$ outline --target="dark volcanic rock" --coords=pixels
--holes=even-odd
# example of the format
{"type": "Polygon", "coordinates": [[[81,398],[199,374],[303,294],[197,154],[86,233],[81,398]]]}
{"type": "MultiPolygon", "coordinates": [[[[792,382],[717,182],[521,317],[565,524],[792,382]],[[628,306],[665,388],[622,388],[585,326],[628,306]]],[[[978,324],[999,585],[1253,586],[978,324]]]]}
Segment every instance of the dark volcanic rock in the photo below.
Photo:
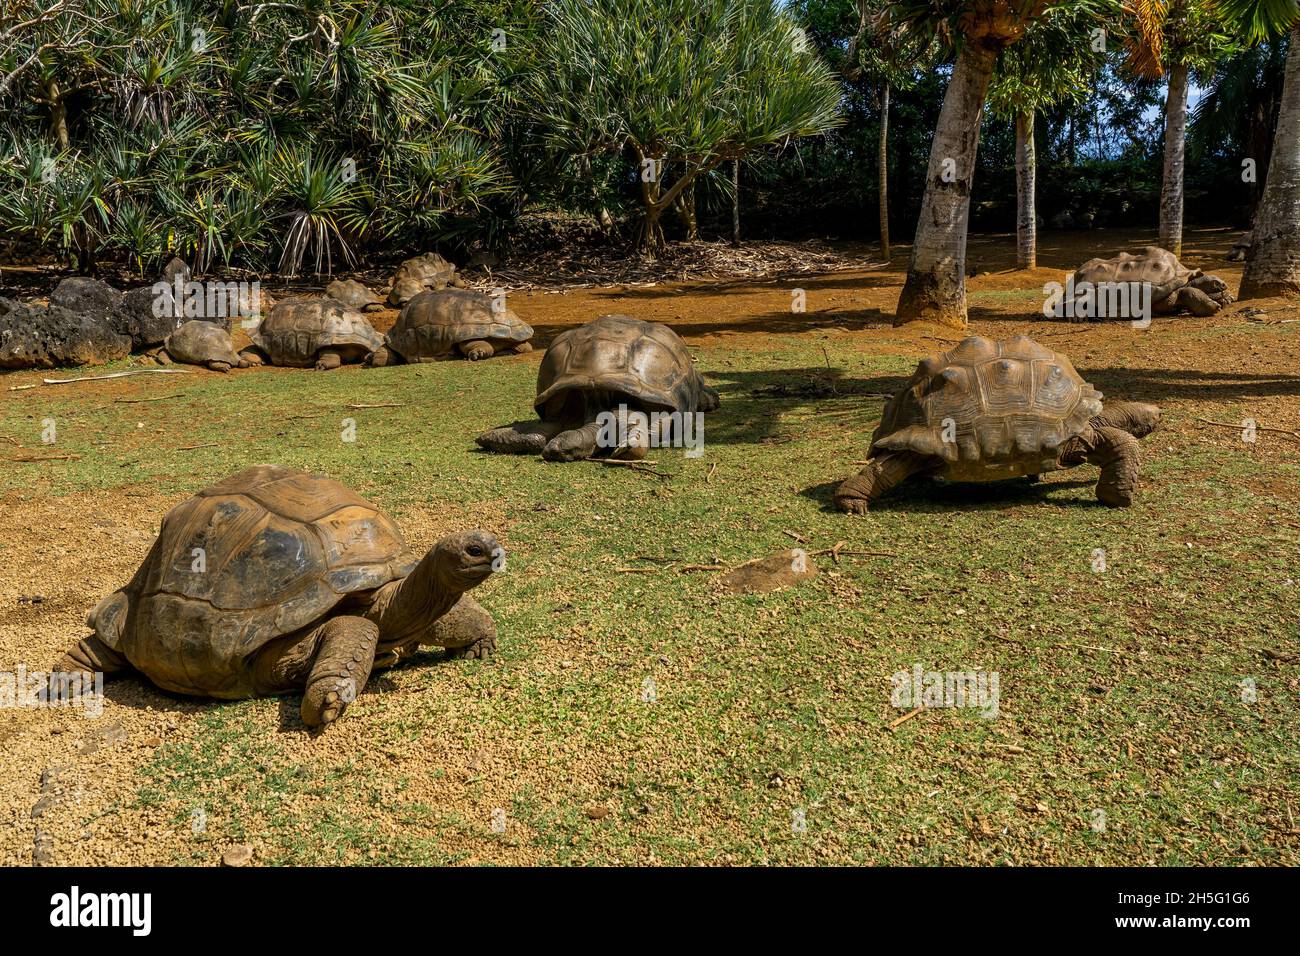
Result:
{"type": "Polygon", "coordinates": [[[57,305],[47,307],[20,305],[0,315],[0,368],[46,368],[103,363],[127,356],[130,352],[131,338],[117,333],[103,315],[90,312],[75,312],[57,305]]]}
{"type": "Polygon", "coordinates": [[[75,312],[93,312],[102,317],[115,310],[121,304],[123,297],[122,293],[100,280],[83,277],[72,277],[61,280],[49,297],[49,304],[75,312]]]}
{"type": "Polygon", "coordinates": [[[124,295],[122,304],[115,314],[113,324],[117,332],[129,336],[134,350],[141,350],[161,344],[168,335],[184,323],[185,317],[170,314],[174,310],[171,298],[165,295],[161,297],[155,293],[152,286],[143,286],[131,290],[124,295]],[[156,311],[164,314],[155,315],[156,311]]]}

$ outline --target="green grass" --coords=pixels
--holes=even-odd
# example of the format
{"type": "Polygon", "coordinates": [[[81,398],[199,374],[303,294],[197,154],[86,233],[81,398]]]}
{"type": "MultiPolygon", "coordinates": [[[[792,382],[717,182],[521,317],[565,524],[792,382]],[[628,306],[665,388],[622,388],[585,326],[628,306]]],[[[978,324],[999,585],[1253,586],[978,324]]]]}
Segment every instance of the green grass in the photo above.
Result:
{"type": "Polygon", "coordinates": [[[1300,569],[1295,497],[1261,490],[1264,481],[1300,482],[1298,465],[1196,439],[1187,414],[1170,406],[1166,430],[1148,440],[1141,500],[1131,510],[1109,511],[1093,501],[1094,468],[1055,473],[1036,486],[909,485],[870,516],[852,519],[828,509],[829,491],[863,456],[882,401],[913,361],[865,354],[825,339],[837,376],[831,389],[821,339],[785,337],[774,351],[701,349],[696,359],[724,400],[707,424],[705,457],[655,452],[667,480],[626,470],[481,454],[471,440],[482,429],[528,415],[536,362],[512,360],[320,374],[276,372],[138,379],[136,396],[182,395],[136,405],[78,398],[77,385],[36,390],[1,406],[0,432],[34,445],[43,417],[59,423],[59,448],[78,460],[11,465],[0,478],[6,493],[88,494],[132,485],[181,494],[263,460],[328,472],[401,516],[419,508],[504,507],[509,569],[480,596],[497,617],[502,641],[494,663],[405,668],[391,679],[425,703],[411,708],[376,692],[363,716],[377,745],[397,755],[436,740],[497,742],[520,761],[508,776],[509,814],[523,835],[495,836],[478,810],[405,797],[404,768],[389,774],[371,752],[321,766],[283,752],[279,737],[251,733],[268,715],[266,702],[213,705],[187,740],[163,747],[142,774],[138,802],[168,807],[182,826],[195,799],[224,801],[228,835],[254,825],[279,863],[441,863],[465,859],[464,841],[517,841],[541,862],[1231,864],[1296,862],[1297,699],[1294,666],[1267,660],[1263,650],[1296,655],[1300,569]],[[817,579],[767,596],[722,596],[710,572],[685,573],[638,558],[732,565],[792,546],[791,531],[814,550],[838,543],[894,557],[819,557],[817,579]],[[916,664],[938,671],[982,669],[1000,673],[1000,717],[959,710],[927,711],[891,733],[890,674],[916,664]],[[327,812],[294,809],[293,797],[345,793],[327,812]],[[381,805],[397,822],[397,836],[378,834],[366,808],[381,805]],[[1258,702],[1242,703],[1242,679],[1256,681],[1258,702]],[[347,410],[349,402],[406,404],[400,408],[347,410]],[[637,695],[647,676],[658,685],[653,704],[637,695]],[[357,420],[357,441],[340,441],[346,417],[357,420]],[[614,809],[600,821],[583,812],[594,801],[614,809]],[[1093,550],[1106,550],[1107,571],[1092,571],[1093,550]],[[1089,826],[1097,809],[1108,817],[1104,833],[1089,826]],[[791,827],[795,810],[804,811],[806,833],[791,827]],[[753,393],[778,385],[786,398],[753,393]]]}

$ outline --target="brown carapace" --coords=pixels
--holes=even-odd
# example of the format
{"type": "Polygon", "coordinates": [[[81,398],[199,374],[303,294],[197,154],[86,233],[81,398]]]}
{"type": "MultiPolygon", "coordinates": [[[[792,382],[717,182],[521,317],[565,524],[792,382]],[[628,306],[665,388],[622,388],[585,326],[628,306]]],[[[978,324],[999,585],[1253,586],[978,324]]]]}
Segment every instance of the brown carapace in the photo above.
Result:
{"type": "Polygon", "coordinates": [[[494,648],[496,632],[490,617],[465,593],[488,578],[505,554],[494,536],[479,530],[446,537],[421,558],[411,553],[395,523],[376,506],[330,478],[275,465],[255,465],[175,506],[164,518],[159,536],[131,582],[99,603],[86,619],[93,631],[55,665],[55,672],[99,671],[107,675],[138,672],[163,689],[184,694],[232,699],[303,691],[302,718],[309,727],[329,724],[363,690],[373,668],[391,666],[421,645],[445,646],[462,656],[484,656],[494,648]]]}
{"type": "Polygon", "coordinates": [[[886,405],[872,441],[868,463],[861,473],[843,482],[833,496],[837,508],[864,513],[876,499],[910,477],[925,475],[965,482],[986,482],[1039,474],[1088,462],[1103,469],[1095,491],[1099,500],[1110,506],[1129,506],[1136,487],[1139,464],[1139,439],[1157,428],[1160,412],[1153,404],[1121,403],[1103,407],[1101,393],[1082,379],[1066,357],[1021,335],[1000,343],[972,335],[950,352],[923,360],[905,386],[886,405]]]}

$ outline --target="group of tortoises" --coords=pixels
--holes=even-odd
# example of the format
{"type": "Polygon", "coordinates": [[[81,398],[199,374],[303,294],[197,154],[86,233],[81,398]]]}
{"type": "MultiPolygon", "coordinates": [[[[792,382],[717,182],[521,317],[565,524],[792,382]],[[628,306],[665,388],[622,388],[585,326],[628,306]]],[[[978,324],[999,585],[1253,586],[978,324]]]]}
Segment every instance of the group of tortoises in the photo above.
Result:
{"type": "MultiPolygon", "coordinates": [[[[311,728],[337,720],[376,669],[392,666],[421,646],[441,646],[454,655],[485,657],[495,646],[496,628],[489,614],[467,594],[503,565],[505,553],[495,536],[479,529],[445,537],[420,558],[410,552],[395,523],[373,504],[331,479],[275,465],[258,465],[207,488],[169,512],[147,557],[129,583],[100,602],[86,621],[93,632],[64,655],[55,671],[139,672],[167,691],[229,699],[301,691],[301,718],[311,728]]],[[[864,469],[838,486],[832,500],[838,509],[861,514],[900,482],[926,475],[974,483],[1026,477],[1087,463],[1101,468],[1095,494],[1106,506],[1128,506],[1138,478],[1139,440],[1157,427],[1161,411],[1151,404],[1107,403],[1064,356],[1021,335],[1002,342],[971,336],[947,353],[927,358],[885,406],[864,469]]],[[[699,374],[683,341],[668,326],[608,314],[557,336],[540,362],[534,404],[538,419],[492,429],[477,439],[482,448],[568,461],[604,454],[640,458],[646,446],[598,448],[595,420],[612,411],[703,413],[719,408],[719,394],[699,374]]],[[[342,327],[358,339],[355,310],[340,302],[320,307],[294,303],[255,342],[271,361],[342,360],[366,347],[390,360],[421,361],[432,337],[460,314],[414,293],[386,341],[343,342],[342,327]],[[326,349],[309,349],[327,319],[336,326],[326,349]]],[[[472,342],[518,342],[489,325],[472,342]]],[[[188,348],[183,326],[175,335],[175,348],[188,348]]]]}
{"type": "Polygon", "coordinates": [[[385,301],[355,280],[334,280],[322,296],[294,297],[277,302],[250,334],[251,344],[236,353],[227,327],[207,321],[189,321],[175,329],[154,356],[158,361],[203,365],[215,371],[264,365],[330,370],[345,364],[390,365],[462,357],[474,362],[504,352],[530,352],[533,329],[504,305],[503,299],[469,290],[455,272],[455,267],[433,252],[404,262],[395,273],[387,303],[402,308],[397,320],[387,334],[378,333],[363,313],[385,307],[385,301]]]}

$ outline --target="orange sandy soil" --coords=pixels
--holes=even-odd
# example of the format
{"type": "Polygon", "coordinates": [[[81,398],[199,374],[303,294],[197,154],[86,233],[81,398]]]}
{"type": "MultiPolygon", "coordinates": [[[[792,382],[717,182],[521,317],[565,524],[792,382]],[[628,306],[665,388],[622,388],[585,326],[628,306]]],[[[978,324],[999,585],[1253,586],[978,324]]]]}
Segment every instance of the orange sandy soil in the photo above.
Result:
{"type": "MultiPolygon", "coordinates": [[[[1222,403],[1246,402],[1258,422],[1300,430],[1300,338],[1285,321],[1300,318],[1297,305],[1276,299],[1237,304],[1215,318],[1157,318],[1149,330],[1136,331],[1126,323],[1068,324],[1041,318],[1042,284],[1059,280],[1088,257],[1136,249],[1154,240],[1150,234],[1114,231],[1043,235],[1039,270],[1015,271],[1013,237],[972,237],[969,249],[970,332],[1000,338],[1023,333],[1066,353],[1104,392],[1179,406],[1199,417],[1222,417],[1222,403]]],[[[0,711],[0,746],[6,771],[0,778],[0,865],[31,863],[34,827],[44,827],[56,848],[52,863],[170,863],[181,838],[168,835],[169,822],[130,802],[136,769],[165,741],[194,736],[208,704],[166,698],[139,682],[125,682],[110,696],[102,722],[53,711],[0,711]]],[[[956,343],[963,333],[933,325],[889,326],[908,260],[903,246],[889,264],[866,270],[758,281],[666,282],[646,287],[516,293],[510,306],[536,329],[540,347],[563,329],[612,311],[670,324],[693,344],[761,352],[779,336],[835,337],[836,349],[920,357],[956,343]],[[797,285],[808,293],[806,314],[790,312],[791,288],[797,285]]],[[[21,510],[0,503],[0,529],[7,566],[0,568],[0,659],[34,661],[81,633],[85,610],[130,577],[160,515],[179,498],[125,485],[109,492],[58,497],[29,488],[21,510]],[[44,607],[26,602],[35,586],[46,598],[44,607]]],[[[453,768],[446,787],[472,776],[503,792],[517,770],[505,745],[471,753],[450,736],[423,758],[453,768]]],[[[324,740],[291,745],[300,756],[315,748],[335,762],[352,752],[372,765],[401,764],[403,754],[369,738],[365,719],[344,719],[324,740]]],[[[1216,273],[1236,289],[1242,268],[1225,260],[1236,231],[1197,230],[1188,239],[1183,261],[1216,273]]],[[[534,857],[525,843],[467,842],[458,849],[498,862],[529,863],[534,857]]],[[[413,544],[426,545],[443,530],[448,517],[429,510],[403,519],[413,544]]],[[[80,386],[87,400],[127,398],[144,391],[136,378],[80,386]]],[[[32,393],[12,390],[38,382],[48,371],[0,375],[0,401],[15,402],[32,393]]],[[[1281,440],[1258,453],[1294,462],[1300,445],[1281,440]]],[[[255,717],[273,726],[283,702],[259,703],[255,717]]],[[[1300,505],[1300,490],[1281,479],[1269,491],[1300,505]]],[[[396,317],[391,311],[374,317],[381,331],[396,317]]],[[[491,528],[500,516],[486,513],[471,516],[491,528]]],[[[288,370],[256,370],[242,374],[305,374],[288,370]]],[[[437,784],[429,784],[428,801],[441,799],[437,784]]],[[[0,458],[15,449],[0,438],[0,458]]],[[[536,361],[540,351],[511,361],[536,361]]],[[[220,859],[219,845],[207,859],[220,859]]]]}

